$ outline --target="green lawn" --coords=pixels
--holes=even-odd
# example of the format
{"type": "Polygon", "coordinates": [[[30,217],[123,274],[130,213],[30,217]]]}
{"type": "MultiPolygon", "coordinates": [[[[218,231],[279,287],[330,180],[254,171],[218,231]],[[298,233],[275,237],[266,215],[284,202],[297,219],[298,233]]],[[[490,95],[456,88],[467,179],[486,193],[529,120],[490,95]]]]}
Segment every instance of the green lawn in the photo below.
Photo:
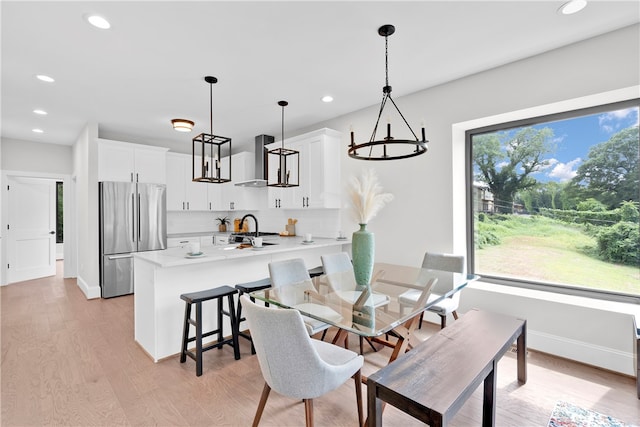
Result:
{"type": "Polygon", "coordinates": [[[496,275],[534,281],[603,289],[632,294],[640,295],[640,269],[636,266],[627,266],[612,264],[598,259],[595,255],[596,244],[595,239],[583,233],[580,229],[550,220],[530,219],[522,217],[514,221],[506,221],[494,228],[494,232],[500,236],[502,244],[486,247],[475,252],[477,274],[496,275]]]}

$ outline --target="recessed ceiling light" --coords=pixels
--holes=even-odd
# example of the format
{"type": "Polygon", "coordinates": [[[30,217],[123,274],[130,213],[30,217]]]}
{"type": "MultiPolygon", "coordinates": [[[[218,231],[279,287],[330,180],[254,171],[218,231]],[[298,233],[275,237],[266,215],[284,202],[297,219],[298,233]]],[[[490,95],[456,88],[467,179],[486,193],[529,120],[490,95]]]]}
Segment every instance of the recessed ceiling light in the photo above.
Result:
{"type": "Polygon", "coordinates": [[[35,128],[31,130],[35,133],[44,133],[44,131],[43,130],[38,128],[35,128]]]}
{"type": "Polygon", "coordinates": [[[567,15],[573,14],[578,12],[585,8],[587,4],[587,0],[570,0],[562,5],[557,11],[562,14],[567,15]]]}
{"type": "Polygon", "coordinates": [[[35,77],[42,81],[46,82],[51,83],[55,81],[52,77],[45,75],[38,75],[35,77]]]}
{"type": "Polygon", "coordinates": [[[101,29],[108,29],[112,26],[111,25],[104,17],[97,15],[90,15],[86,16],[86,18],[89,23],[95,27],[101,29]]]}
{"type": "Polygon", "coordinates": [[[33,113],[40,115],[45,115],[49,114],[45,111],[40,109],[37,109],[33,110],[33,113]]]}
{"type": "Polygon", "coordinates": [[[326,103],[329,103],[333,101],[333,97],[329,95],[325,95],[327,96],[322,97],[322,101],[326,103]]]}

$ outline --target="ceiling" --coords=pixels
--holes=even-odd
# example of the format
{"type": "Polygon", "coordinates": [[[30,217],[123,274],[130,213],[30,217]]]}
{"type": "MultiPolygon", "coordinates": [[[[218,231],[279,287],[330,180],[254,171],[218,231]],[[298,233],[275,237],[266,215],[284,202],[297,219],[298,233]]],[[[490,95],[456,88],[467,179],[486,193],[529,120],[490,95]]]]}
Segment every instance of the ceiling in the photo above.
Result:
{"type": "Polygon", "coordinates": [[[213,87],[213,133],[233,138],[234,147],[252,142],[255,135],[266,133],[280,138],[281,110],[276,101],[287,100],[285,130],[294,130],[377,104],[381,99],[384,82],[384,39],[376,34],[382,24],[395,24],[397,32],[389,38],[389,76],[395,98],[640,22],[640,1],[591,1],[583,11],[569,17],[556,12],[565,1],[377,1],[275,2],[217,1],[61,2],[1,1],[2,39],[1,138],[72,145],[87,122],[98,123],[101,137],[163,146],[188,153],[192,136],[210,131],[209,86],[203,79],[208,74],[220,79],[213,87]],[[82,17],[89,13],[101,14],[111,22],[111,30],[100,30],[89,25],[82,17]],[[174,132],[169,120],[182,117],[197,122],[191,134],[174,132]],[[38,73],[54,77],[55,83],[45,83],[34,78],[38,73]],[[331,104],[320,101],[325,94],[335,97],[331,104]],[[49,115],[37,116],[32,110],[45,109],[49,115]],[[35,127],[45,131],[39,134],[32,132],[35,127]]]}

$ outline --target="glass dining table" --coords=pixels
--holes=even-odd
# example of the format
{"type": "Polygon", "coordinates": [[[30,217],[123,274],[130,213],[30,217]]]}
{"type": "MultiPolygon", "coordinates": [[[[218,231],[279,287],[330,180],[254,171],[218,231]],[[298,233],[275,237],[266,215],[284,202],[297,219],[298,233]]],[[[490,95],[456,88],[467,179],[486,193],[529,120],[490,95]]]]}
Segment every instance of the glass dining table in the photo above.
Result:
{"type": "Polygon", "coordinates": [[[308,281],[253,292],[249,295],[268,304],[284,308],[298,309],[301,314],[336,327],[338,332],[332,342],[341,344],[351,332],[372,341],[393,348],[389,363],[420,341],[415,336],[414,331],[418,324],[420,315],[423,311],[447,298],[451,298],[479,276],[471,274],[463,274],[431,269],[414,268],[381,263],[376,265],[370,286],[362,287],[356,286],[352,271],[316,277],[315,287],[308,281]],[[411,306],[399,303],[399,297],[406,292],[417,289],[417,302],[411,306]],[[388,340],[389,335],[396,339],[388,340]]]}

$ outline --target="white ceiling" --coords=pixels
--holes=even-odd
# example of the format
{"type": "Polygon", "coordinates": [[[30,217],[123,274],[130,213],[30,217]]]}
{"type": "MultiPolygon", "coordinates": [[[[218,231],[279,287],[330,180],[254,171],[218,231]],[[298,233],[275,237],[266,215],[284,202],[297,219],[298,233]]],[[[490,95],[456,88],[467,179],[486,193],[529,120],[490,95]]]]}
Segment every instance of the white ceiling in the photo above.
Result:
{"type": "Polygon", "coordinates": [[[567,17],[556,12],[563,1],[412,1],[256,2],[235,1],[45,2],[1,1],[2,37],[2,138],[72,145],[86,122],[98,122],[101,137],[154,144],[188,152],[191,138],[201,132],[209,132],[209,86],[202,78],[207,75],[219,77],[213,93],[214,133],[233,138],[234,147],[252,142],[255,135],[266,133],[280,137],[280,109],[276,101],[287,99],[285,130],[297,129],[379,103],[384,82],[384,39],[376,34],[382,24],[395,24],[397,32],[389,38],[390,83],[397,97],[640,22],[640,1],[591,1],[582,12],[567,17]],[[111,30],[95,30],[82,17],[88,13],[98,13],[112,22],[111,30]],[[170,124],[171,118],[186,118],[197,122],[193,133],[175,133],[170,124]],[[36,74],[48,74],[57,80],[52,85],[35,80],[36,74]],[[336,99],[330,105],[320,101],[325,93],[336,99]],[[50,113],[39,117],[31,112],[38,107],[50,113]],[[45,130],[43,134],[32,133],[33,127],[45,130]]]}

